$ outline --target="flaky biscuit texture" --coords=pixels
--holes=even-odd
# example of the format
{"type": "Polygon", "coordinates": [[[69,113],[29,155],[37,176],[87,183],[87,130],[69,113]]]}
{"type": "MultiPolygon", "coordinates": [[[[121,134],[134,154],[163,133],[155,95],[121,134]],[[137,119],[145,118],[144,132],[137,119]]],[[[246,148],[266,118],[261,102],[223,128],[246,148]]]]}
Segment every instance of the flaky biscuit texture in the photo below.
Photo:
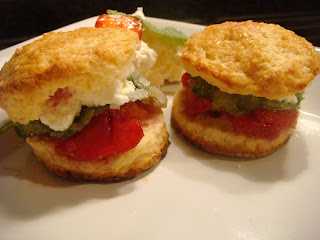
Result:
{"type": "Polygon", "coordinates": [[[192,35],[185,45],[181,58],[186,70],[193,76],[200,76],[208,82],[226,92],[263,97],[270,99],[279,99],[299,92],[306,88],[320,71],[320,58],[314,47],[305,39],[297,35],[293,32],[275,24],[259,23],[251,21],[243,22],[227,22],[206,27],[204,31],[192,35]]]}
{"type": "Polygon", "coordinates": [[[32,120],[37,120],[45,107],[45,102],[60,88],[64,88],[68,87],[79,94],[84,94],[102,86],[108,86],[116,79],[123,79],[133,72],[133,60],[135,56],[135,51],[139,45],[139,40],[137,34],[127,29],[117,28],[91,28],[81,28],[70,32],[48,33],[38,40],[23,47],[17,50],[12,57],[3,67],[0,73],[0,107],[5,109],[11,119],[18,122],[25,124],[32,120]]]}

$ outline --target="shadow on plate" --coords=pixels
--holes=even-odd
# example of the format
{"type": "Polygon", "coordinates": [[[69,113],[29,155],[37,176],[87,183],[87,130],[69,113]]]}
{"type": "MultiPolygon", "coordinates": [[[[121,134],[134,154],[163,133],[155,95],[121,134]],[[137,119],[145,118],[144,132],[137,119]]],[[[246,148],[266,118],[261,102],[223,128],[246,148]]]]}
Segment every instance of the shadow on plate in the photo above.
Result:
{"type": "Polygon", "coordinates": [[[0,153],[0,205],[2,210],[1,214],[7,218],[22,219],[27,219],[36,218],[40,216],[59,209],[74,207],[87,201],[97,199],[101,199],[106,200],[128,194],[134,191],[137,186],[135,183],[141,179],[145,178],[156,166],[137,177],[131,180],[115,183],[85,183],[68,181],[51,174],[36,158],[30,146],[21,139],[16,136],[12,129],[0,136],[0,142],[1,146],[0,153]]]}
{"type": "Polygon", "coordinates": [[[188,174],[188,177],[198,180],[202,180],[217,185],[224,191],[236,193],[241,193],[241,183],[244,191],[249,191],[248,186],[252,186],[251,190],[255,191],[259,188],[263,189],[270,187],[277,182],[292,181],[302,173],[308,166],[308,154],[303,135],[299,135],[299,133],[294,132],[287,142],[282,148],[266,157],[258,158],[243,158],[229,157],[206,152],[196,147],[174,129],[170,127],[170,139],[176,149],[170,149],[173,151],[181,151],[181,155],[175,163],[171,163],[172,167],[181,174],[188,174]],[[194,162],[189,166],[193,168],[188,170],[181,168],[181,163],[186,167],[190,161],[194,162]],[[215,170],[209,172],[208,168],[215,170]]]}

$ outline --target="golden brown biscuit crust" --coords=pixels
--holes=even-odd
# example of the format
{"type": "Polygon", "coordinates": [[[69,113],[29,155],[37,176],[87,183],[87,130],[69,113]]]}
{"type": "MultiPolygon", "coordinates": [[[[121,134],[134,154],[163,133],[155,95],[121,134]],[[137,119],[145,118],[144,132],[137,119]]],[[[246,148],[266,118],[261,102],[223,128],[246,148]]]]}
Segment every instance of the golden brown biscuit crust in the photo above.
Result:
{"type": "Polygon", "coordinates": [[[38,120],[46,100],[55,93],[58,88],[70,87],[76,91],[85,92],[89,92],[93,89],[103,85],[108,85],[109,82],[120,77],[122,73],[135,55],[134,53],[139,44],[138,35],[131,30],[120,28],[82,28],[67,32],[52,33],[44,34],[42,38],[17,50],[9,61],[2,68],[0,74],[0,107],[4,109],[12,120],[25,124],[32,120],[38,120]]]}
{"type": "Polygon", "coordinates": [[[66,179],[77,181],[101,181],[110,182],[126,180],[137,176],[150,168],[160,161],[167,151],[169,145],[168,134],[162,112],[161,110],[157,115],[147,121],[142,123],[142,127],[144,132],[144,136],[138,145],[134,148],[127,152],[118,154],[107,158],[97,160],[85,161],[77,161],[58,154],[55,150],[55,143],[49,141],[45,138],[37,136],[28,138],[27,141],[32,147],[39,161],[40,161],[53,173],[66,179]]]}
{"type": "Polygon", "coordinates": [[[187,98],[187,92],[186,88],[182,88],[174,96],[171,118],[172,125],[183,135],[192,142],[206,151],[230,156],[247,157],[261,157],[272,153],[282,147],[291,134],[292,129],[285,131],[277,138],[272,140],[258,139],[250,137],[235,131],[229,120],[225,117],[214,117],[210,114],[206,113],[198,114],[190,116],[186,114],[187,98]]]}
{"type": "Polygon", "coordinates": [[[291,95],[301,91],[306,88],[320,71],[320,58],[314,47],[305,39],[297,35],[293,32],[275,24],[259,23],[251,21],[243,22],[227,22],[206,27],[204,31],[192,35],[185,45],[181,58],[187,72],[194,76],[200,76],[205,79],[208,83],[218,87],[223,91],[230,93],[235,93],[245,95],[253,95],[270,99],[277,99],[291,95]]]}

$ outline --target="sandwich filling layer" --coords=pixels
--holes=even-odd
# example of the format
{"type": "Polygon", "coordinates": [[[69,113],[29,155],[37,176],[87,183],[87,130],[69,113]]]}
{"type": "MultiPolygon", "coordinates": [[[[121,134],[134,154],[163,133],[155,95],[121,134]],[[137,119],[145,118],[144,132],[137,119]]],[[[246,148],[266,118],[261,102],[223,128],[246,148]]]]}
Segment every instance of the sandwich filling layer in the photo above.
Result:
{"type": "Polygon", "coordinates": [[[106,158],[116,154],[126,152],[134,148],[141,140],[144,136],[142,126],[147,119],[149,119],[157,113],[161,112],[161,108],[157,107],[152,104],[144,104],[140,101],[135,102],[131,102],[124,105],[119,109],[107,109],[98,115],[93,117],[89,124],[84,127],[81,131],[67,138],[51,138],[52,141],[56,142],[56,152],[71,159],[82,160],[92,160],[106,158]]]}
{"type": "Polygon", "coordinates": [[[218,88],[209,84],[200,77],[190,77],[190,75],[186,73],[182,79],[183,84],[188,90],[188,103],[187,114],[192,115],[207,112],[212,113],[214,117],[226,116],[236,130],[244,134],[258,138],[271,139],[277,138],[283,130],[294,128],[296,124],[298,115],[298,110],[303,97],[303,92],[298,93],[285,99],[271,100],[261,97],[257,97],[249,95],[230,94],[222,91],[218,88]]]}
{"type": "MultiPolygon", "coordinates": [[[[128,97],[128,101],[123,104],[119,105],[114,104],[106,104],[102,106],[93,107],[85,106],[80,106],[80,112],[73,118],[71,123],[66,129],[62,130],[56,130],[38,120],[31,121],[27,124],[21,124],[17,122],[13,123],[16,131],[19,136],[25,138],[36,135],[44,134],[48,134],[53,137],[68,137],[82,130],[85,126],[89,124],[93,117],[98,115],[107,109],[120,109],[120,107],[126,103],[130,102],[134,102],[140,100],[147,104],[152,104],[156,106],[162,107],[166,106],[166,98],[162,92],[158,89],[150,84],[145,78],[139,75],[131,75],[126,81],[132,85],[134,89],[133,93],[129,99],[128,97]]],[[[49,99],[48,105],[53,108],[67,109],[70,105],[65,102],[71,101],[70,98],[72,98],[70,92],[65,89],[61,89],[56,92],[56,94],[49,99]]],[[[57,110],[54,112],[59,113],[57,110]]]]}
{"type": "MultiPolygon", "coordinates": [[[[80,112],[74,119],[70,126],[66,129],[62,131],[56,131],[49,126],[44,124],[39,120],[32,121],[24,125],[16,122],[12,124],[20,137],[26,138],[36,136],[45,136],[48,141],[55,142],[55,151],[61,155],[71,159],[82,160],[93,160],[107,158],[116,154],[126,152],[134,148],[141,140],[145,136],[141,125],[150,118],[161,111],[161,107],[166,105],[166,98],[162,92],[157,88],[153,86],[142,76],[133,74],[126,81],[134,87],[133,93],[127,101],[120,105],[114,104],[107,104],[103,106],[94,107],[82,106],[80,112]]],[[[54,96],[50,98],[47,104],[52,108],[56,108],[60,105],[62,105],[61,109],[65,108],[72,97],[72,92],[68,89],[59,89],[54,96]]]]}

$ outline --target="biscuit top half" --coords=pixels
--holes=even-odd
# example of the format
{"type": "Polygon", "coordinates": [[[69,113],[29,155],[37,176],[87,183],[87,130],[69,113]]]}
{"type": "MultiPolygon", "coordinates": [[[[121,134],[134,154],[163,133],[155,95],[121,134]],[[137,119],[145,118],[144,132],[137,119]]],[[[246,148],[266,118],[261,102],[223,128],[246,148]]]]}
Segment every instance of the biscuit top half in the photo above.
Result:
{"type": "Polygon", "coordinates": [[[297,35],[293,32],[275,24],[259,23],[251,21],[241,22],[227,22],[206,27],[203,31],[192,35],[185,45],[181,58],[187,72],[194,76],[199,76],[206,80],[209,84],[219,87],[219,89],[228,93],[235,93],[245,95],[252,95],[262,97],[269,99],[279,99],[294,94],[301,91],[308,86],[320,71],[320,58],[313,45],[303,38],[297,35]]]}
{"type": "Polygon", "coordinates": [[[135,50],[140,46],[140,42],[136,33],[127,29],[119,28],[81,28],[73,31],[44,34],[42,38],[22,47],[21,49],[17,49],[13,56],[2,68],[0,74],[0,107],[5,109],[11,119],[24,124],[32,120],[39,119],[39,116],[43,110],[45,103],[59,88],[71,88],[79,94],[89,92],[102,86],[112,85],[113,80],[128,77],[132,70],[132,62],[135,56],[135,50]]]}

